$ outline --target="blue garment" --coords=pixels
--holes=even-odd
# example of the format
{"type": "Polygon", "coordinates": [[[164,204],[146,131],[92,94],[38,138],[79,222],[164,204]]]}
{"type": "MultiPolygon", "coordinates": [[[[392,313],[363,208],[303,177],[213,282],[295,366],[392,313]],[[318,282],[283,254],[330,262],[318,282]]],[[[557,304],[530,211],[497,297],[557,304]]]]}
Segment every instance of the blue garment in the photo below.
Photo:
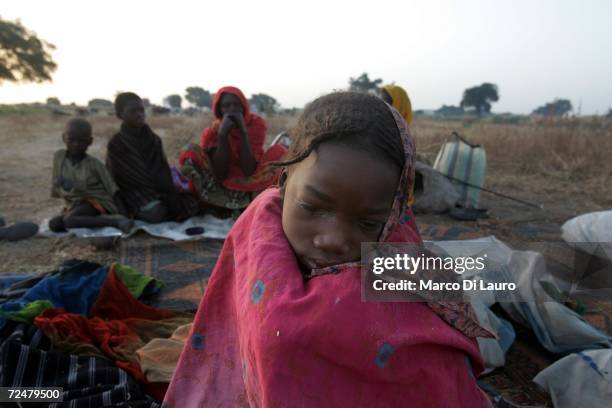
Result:
{"type": "Polygon", "coordinates": [[[10,288],[14,284],[18,282],[23,281],[32,277],[36,275],[30,274],[23,274],[19,275],[0,275],[0,295],[4,293],[4,291],[10,288]]]}
{"type": "MultiPolygon", "coordinates": [[[[28,290],[21,298],[9,301],[0,306],[0,315],[21,310],[28,304],[36,300],[48,300],[56,307],[64,307],[68,313],[88,315],[90,309],[96,300],[100,289],[105,281],[108,271],[108,267],[102,267],[98,264],[87,262],[78,262],[70,265],[59,273],[45,278],[28,290]]],[[[4,326],[4,322],[0,321],[0,327],[4,326]]]]}

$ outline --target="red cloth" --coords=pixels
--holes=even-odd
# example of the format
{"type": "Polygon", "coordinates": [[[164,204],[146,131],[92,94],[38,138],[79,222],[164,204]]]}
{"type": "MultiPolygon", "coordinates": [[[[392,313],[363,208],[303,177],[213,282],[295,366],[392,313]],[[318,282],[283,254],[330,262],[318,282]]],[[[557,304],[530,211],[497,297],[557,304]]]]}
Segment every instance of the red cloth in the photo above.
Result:
{"type": "MultiPolygon", "coordinates": [[[[276,183],[281,170],[280,167],[267,165],[271,162],[279,161],[284,157],[287,152],[286,148],[282,145],[276,144],[267,149],[260,160],[254,173],[248,177],[242,177],[228,178],[223,181],[223,186],[230,190],[245,192],[258,192],[262,191],[276,183]]],[[[179,158],[179,165],[182,166],[185,162],[190,161],[203,173],[209,174],[213,178],[211,161],[208,155],[200,146],[193,144],[189,144],[182,149],[179,158]]],[[[193,180],[189,179],[189,191],[193,193],[197,193],[197,189],[194,185],[193,180]]]]}
{"type": "Polygon", "coordinates": [[[142,346],[153,337],[167,337],[179,325],[185,323],[185,317],[177,317],[177,313],[169,310],[157,309],[146,305],[134,298],[115,272],[113,266],[110,270],[97,299],[91,310],[91,317],[68,313],[62,308],[52,308],[46,310],[33,321],[52,342],[55,349],[73,354],[102,356],[113,360],[118,367],[123,369],[144,385],[146,391],[159,400],[163,399],[167,384],[154,384],[148,383],[138,361],[135,351],[142,346]]]}
{"type": "Polygon", "coordinates": [[[90,315],[105,319],[122,320],[120,319],[134,318],[152,320],[157,320],[169,318],[177,316],[175,312],[168,310],[156,308],[146,305],[134,297],[114,271],[115,265],[113,264],[95,302],[90,311],[90,315]]]}
{"type": "MultiPolygon", "coordinates": [[[[204,130],[201,136],[201,147],[206,150],[217,146],[217,134],[222,118],[219,112],[219,104],[223,94],[228,93],[235,95],[239,98],[244,108],[244,119],[247,130],[249,143],[254,156],[259,166],[262,160],[267,129],[265,121],[256,114],[251,113],[248,102],[241,90],[235,87],[228,86],[220,89],[215,95],[213,99],[213,111],[216,118],[212,125],[204,130]]],[[[234,127],[229,131],[230,161],[228,180],[245,177],[240,164],[240,150],[241,138],[240,131],[234,127]]]]}
{"type": "Polygon", "coordinates": [[[96,317],[90,318],[80,315],[68,313],[62,308],[52,308],[45,310],[42,314],[35,318],[35,325],[39,327],[46,336],[50,338],[55,349],[73,354],[103,356],[114,361],[117,366],[127,371],[139,382],[146,382],[145,377],[137,361],[127,361],[131,352],[135,352],[143,343],[135,327],[138,322],[127,320],[106,320],[96,317]]]}

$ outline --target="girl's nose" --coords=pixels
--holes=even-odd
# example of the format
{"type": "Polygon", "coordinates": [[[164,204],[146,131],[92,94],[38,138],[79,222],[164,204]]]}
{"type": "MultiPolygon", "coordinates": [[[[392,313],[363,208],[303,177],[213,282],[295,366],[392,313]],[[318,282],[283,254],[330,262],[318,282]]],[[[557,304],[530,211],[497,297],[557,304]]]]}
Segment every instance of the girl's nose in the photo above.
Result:
{"type": "Polygon", "coordinates": [[[342,228],[333,228],[315,235],[313,239],[313,243],[314,247],[324,252],[337,255],[342,255],[350,252],[349,237],[344,233],[342,228]]]}

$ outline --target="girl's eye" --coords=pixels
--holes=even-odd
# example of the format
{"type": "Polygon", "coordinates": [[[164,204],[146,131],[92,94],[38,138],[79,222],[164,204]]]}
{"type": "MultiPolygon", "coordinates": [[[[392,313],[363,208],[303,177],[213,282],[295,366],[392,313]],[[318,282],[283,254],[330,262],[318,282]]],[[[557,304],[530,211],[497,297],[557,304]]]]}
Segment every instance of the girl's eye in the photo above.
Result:
{"type": "Polygon", "coordinates": [[[382,223],[377,221],[369,221],[365,220],[359,222],[359,226],[365,231],[374,231],[378,229],[382,226],[382,223]]]}
{"type": "Polygon", "coordinates": [[[314,214],[316,210],[317,209],[313,206],[307,203],[303,202],[299,202],[298,204],[302,209],[311,214],[314,214]]]}

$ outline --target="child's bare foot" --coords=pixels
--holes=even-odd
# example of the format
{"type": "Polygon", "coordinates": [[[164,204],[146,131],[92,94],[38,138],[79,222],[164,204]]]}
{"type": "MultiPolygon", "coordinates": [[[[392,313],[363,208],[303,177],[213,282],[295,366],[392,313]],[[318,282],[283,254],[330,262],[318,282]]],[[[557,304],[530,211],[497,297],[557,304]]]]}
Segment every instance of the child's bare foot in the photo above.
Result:
{"type": "Polygon", "coordinates": [[[128,234],[134,225],[134,221],[131,219],[127,218],[123,218],[117,221],[117,225],[116,227],[122,231],[124,233],[128,234]]]}

